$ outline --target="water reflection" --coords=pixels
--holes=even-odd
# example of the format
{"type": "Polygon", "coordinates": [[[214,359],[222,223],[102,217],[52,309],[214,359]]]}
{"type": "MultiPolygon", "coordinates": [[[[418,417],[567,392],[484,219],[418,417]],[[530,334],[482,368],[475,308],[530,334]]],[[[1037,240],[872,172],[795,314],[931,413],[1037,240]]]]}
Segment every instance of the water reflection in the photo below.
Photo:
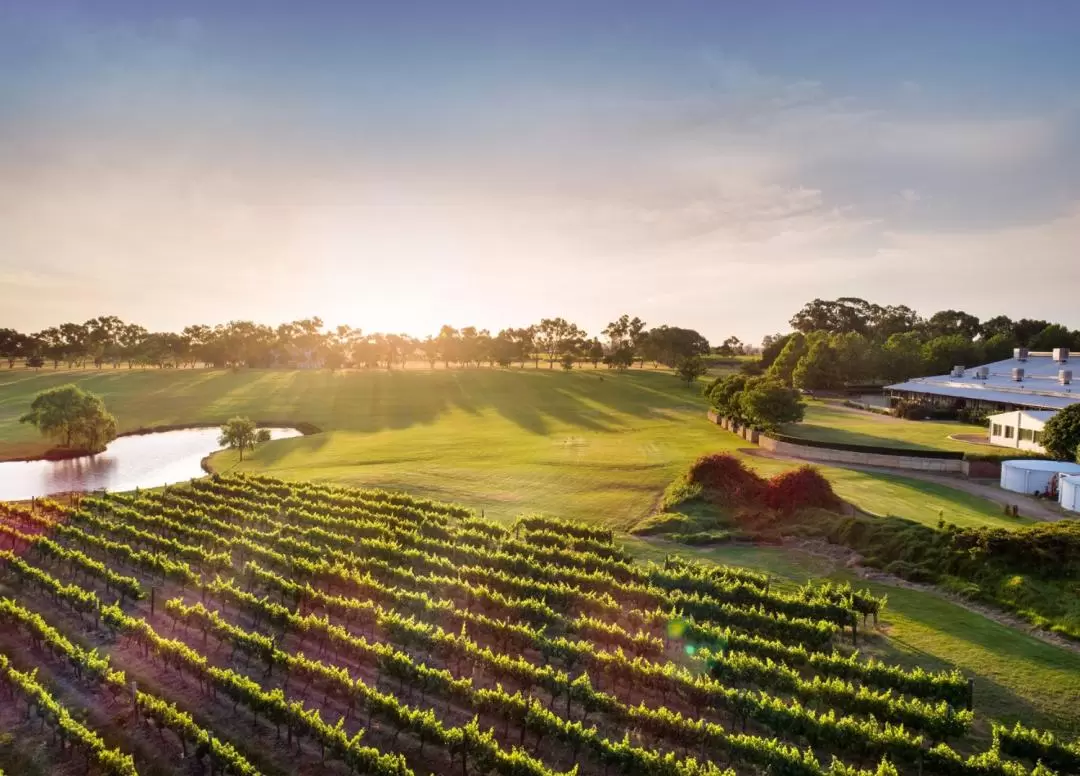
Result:
{"type": "MultiPolygon", "coordinates": [[[[204,457],[219,449],[217,428],[180,430],[122,437],[111,443],[105,451],[95,456],[59,461],[0,462],[0,500],[17,500],[74,490],[97,490],[122,491],[142,487],[152,487],[184,481],[204,475],[200,465],[204,457]]],[[[294,429],[276,428],[271,430],[272,440],[298,436],[300,432],[294,429]]]]}

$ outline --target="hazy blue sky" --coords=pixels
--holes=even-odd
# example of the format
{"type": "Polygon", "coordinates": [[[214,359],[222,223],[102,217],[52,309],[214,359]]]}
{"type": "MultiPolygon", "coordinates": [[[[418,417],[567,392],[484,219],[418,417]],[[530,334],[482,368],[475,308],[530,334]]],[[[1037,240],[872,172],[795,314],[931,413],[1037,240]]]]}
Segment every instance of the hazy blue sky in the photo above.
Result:
{"type": "Polygon", "coordinates": [[[478,2],[0,1],[0,324],[30,329],[110,313],[157,329],[243,317],[270,322],[317,314],[329,322],[424,335],[445,322],[498,328],[563,314],[594,332],[619,312],[697,328],[716,341],[733,332],[752,341],[779,329],[808,298],[854,295],[922,310],[961,307],[979,315],[1045,316],[1080,327],[1080,1],[860,2],[612,1],[478,2]]]}

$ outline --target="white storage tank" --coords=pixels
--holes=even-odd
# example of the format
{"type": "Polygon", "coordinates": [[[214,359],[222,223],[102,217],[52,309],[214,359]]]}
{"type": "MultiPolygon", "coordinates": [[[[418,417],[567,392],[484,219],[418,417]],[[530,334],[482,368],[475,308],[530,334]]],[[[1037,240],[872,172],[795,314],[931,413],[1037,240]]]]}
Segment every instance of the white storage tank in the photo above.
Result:
{"type": "Polygon", "coordinates": [[[1000,485],[1003,489],[1024,494],[1045,493],[1049,490],[1052,482],[1064,475],[1080,475],[1080,464],[1059,461],[1043,460],[1016,459],[1002,462],[1000,485]]]}
{"type": "Polygon", "coordinates": [[[1080,512],[1080,475],[1067,475],[1060,478],[1059,483],[1059,501],[1062,507],[1067,510],[1076,512],[1080,512]]]}

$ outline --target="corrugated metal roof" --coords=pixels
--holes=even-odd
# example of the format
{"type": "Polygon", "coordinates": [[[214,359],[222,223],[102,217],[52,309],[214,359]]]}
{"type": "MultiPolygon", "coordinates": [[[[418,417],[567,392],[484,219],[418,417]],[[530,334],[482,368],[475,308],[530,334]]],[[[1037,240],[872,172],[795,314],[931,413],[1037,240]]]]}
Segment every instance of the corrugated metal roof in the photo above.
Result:
{"type": "Polygon", "coordinates": [[[1032,354],[1024,361],[1012,358],[985,365],[990,375],[984,379],[976,377],[979,367],[965,368],[963,376],[943,375],[913,379],[903,383],[887,386],[888,390],[904,391],[1054,410],[1062,409],[1080,402],[1080,383],[1066,385],[1059,382],[1059,370],[1072,369],[1076,378],[1080,379],[1077,359],[1071,359],[1065,363],[1059,363],[1049,355],[1032,354]],[[1013,380],[1013,371],[1016,367],[1024,370],[1024,380],[1013,380]]]}
{"type": "Polygon", "coordinates": [[[909,382],[888,386],[889,390],[904,391],[951,397],[1049,409],[1063,409],[1080,401],[1080,395],[1076,395],[1071,398],[1039,394],[1032,392],[1004,391],[991,389],[980,386],[943,385],[920,381],[909,381],[909,382]]]}

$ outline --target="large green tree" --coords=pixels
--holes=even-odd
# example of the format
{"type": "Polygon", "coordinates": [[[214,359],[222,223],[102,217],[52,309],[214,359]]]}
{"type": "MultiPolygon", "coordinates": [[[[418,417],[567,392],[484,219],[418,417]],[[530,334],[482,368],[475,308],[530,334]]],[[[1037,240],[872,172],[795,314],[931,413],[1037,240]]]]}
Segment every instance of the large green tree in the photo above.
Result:
{"type": "Polygon", "coordinates": [[[789,337],[783,349],[766,371],[765,377],[788,386],[792,386],[793,373],[800,360],[806,353],[808,349],[806,338],[802,333],[797,332],[789,337]]]}
{"type": "Polygon", "coordinates": [[[755,378],[748,381],[744,390],[739,397],[741,414],[745,420],[755,427],[767,431],[774,430],[783,423],[801,422],[804,416],[805,404],[797,391],[779,383],[763,378],[755,378]]]}
{"type": "Polygon", "coordinates": [[[961,365],[968,367],[982,362],[982,355],[977,344],[963,334],[952,334],[934,338],[925,343],[922,349],[922,356],[926,369],[932,374],[943,374],[949,372],[953,366],[961,365]]]}
{"type": "Polygon", "coordinates": [[[829,342],[820,340],[813,343],[807,352],[799,361],[792,375],[792,383],[794,387],[806,390],[820,390],[838,387],[843,383],[836,352],[829,342]]]}
{"type": "Polygon", "coordinates": [[[34,425],[42,434],[55,440],[65,448],[89,452],[98,452],[117,436],[117,423],[115,417],[108,412],[101,398],[85,391],[72,383],[40,392],[31,404],[30,411],[20,418],[20,422],[34,425]]]}
{"type": "Polygon", "coordinates": [[[1029,341],[1029,349],[1035,351],[1050,351],[1058,347],[1072,347],[1073,333],[1062,324],[1049,324],[1029,341]]]}
{"type": "Polygon", "coordinates": [[[1042,443],[1048,454],[1057,459],[1071,461],[1076,459],[1080,453],[1080,402],[1059,411],[1045,423],[1042,443]]]}

